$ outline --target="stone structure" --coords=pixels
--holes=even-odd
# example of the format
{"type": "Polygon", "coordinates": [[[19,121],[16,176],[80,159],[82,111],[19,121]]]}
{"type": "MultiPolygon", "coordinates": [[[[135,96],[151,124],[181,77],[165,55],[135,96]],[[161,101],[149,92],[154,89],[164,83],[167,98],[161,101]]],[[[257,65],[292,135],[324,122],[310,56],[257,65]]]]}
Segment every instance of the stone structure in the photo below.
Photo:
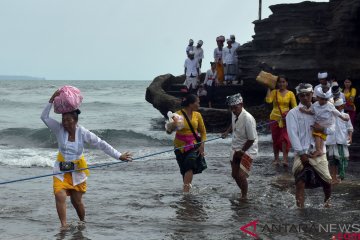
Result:
{"type": "MultiPolygon", "coordinates": [[[[216,94],[218,98],[215,107],[220,109],[212,109],[200,108],[209,131],[218,131],[225,128],[230,122],[230,112],[225,109],[225,96],[239,92],[245,97],[245,106],[254,116],[258,121],[267,119],[271,108],[263,104],[267,89],[254,80],[262,69],[277,75],[284,74],[289,78],[289,88],[293,89],[299,82],[319,83],[316,78],[319,71],[325,70],[336,75],[340,85],[347,75],[352,77],[355,88],[360,89],[360,85],[357,80],[360,79],[360,0],[331,0],[327,2],[312,2],[308,1],[294,4],[282,4],[269,6],[273,14],[266,19],[254,21],[255,29],[255,34],[252,41],[244,44],[238,49],[240,77],[242,84],[219,88],[216,94]]],[[[165,116],[168,110],[174,111],[180,108],[180,96],[174,91],[173,87],[184,82],[184,76],[175,77],[169,74],[157,77],[148,88],[146,94],[146,99],[165,116]]]]}
{"type": "Polygon", "coordinates": [[[253,80],[262,68],[262,63],[265,63],[272,68],[274,74],[285,74],[290,79],[290,89],[300,82],[308,82],[317,83],[316,77],[318,71],[324,70],[336,75],[340,83],[346,76],[350,76],[354,79],[360,79],[360,63],[359,59],[360,51],[360,0],[330,0],[330,2],[312,2],[308,1],[294,4],[282,4],[270,6],[270,8],[273,13],[269,18],[258,21],[254,21],[255,27],[255,34],[252,41],[243,45],[238,51],[239,59],[239,67],[242,73],[242,78],[246,87],[256,90],[257,86],[251,87],[253,80]]]}

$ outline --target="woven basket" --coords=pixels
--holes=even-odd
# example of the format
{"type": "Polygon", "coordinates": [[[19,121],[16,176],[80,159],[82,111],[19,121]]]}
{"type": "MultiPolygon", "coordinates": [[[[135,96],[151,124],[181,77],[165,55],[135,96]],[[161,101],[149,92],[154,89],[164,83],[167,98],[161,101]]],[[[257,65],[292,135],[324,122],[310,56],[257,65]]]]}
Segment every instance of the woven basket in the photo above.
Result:
{"type": "Polygon", "coordinates": [[[272,74],[264,71],[261,71],[256,78],[256,82],[257,81],[261,84],[271,89],[275,89],[278,76],[272,74]]]}

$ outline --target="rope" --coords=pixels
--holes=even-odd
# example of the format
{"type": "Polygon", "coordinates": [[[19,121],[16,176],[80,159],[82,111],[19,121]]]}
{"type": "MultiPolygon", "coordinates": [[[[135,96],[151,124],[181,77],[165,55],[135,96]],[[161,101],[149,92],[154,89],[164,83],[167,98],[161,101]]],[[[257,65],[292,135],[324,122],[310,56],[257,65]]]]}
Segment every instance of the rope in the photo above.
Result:
{"type": "MultiPolygon", "coordinates": [[[[118,164],[125,163],[128,161],[117,161],[115,162],[114,162],[98,164],[79,169],[60,172],[42,175],[24,178],[0,182],[0,185],[4,185],[6,184],[18,182],[31,180],[41,178],[52,176],[54,176],[66,173],[71,173],[76,171],[80,171],[89,169],[93,169],[118,164]]],[[[162,151],[139,157],[132,159],[132,161],[138,161],[141,159],[146,158],[157,155],[173,151],[187,147],[198,145],[202,143],[213,141],[221,138],[223,137],[217,137],[197,143],[184,146],[167,150],[162,151]]],[[[270,121],[270,122],[263,124],[257,126],[257,128],[267,125],[273,124],[273,123],[277,121],[270,121]]]]}

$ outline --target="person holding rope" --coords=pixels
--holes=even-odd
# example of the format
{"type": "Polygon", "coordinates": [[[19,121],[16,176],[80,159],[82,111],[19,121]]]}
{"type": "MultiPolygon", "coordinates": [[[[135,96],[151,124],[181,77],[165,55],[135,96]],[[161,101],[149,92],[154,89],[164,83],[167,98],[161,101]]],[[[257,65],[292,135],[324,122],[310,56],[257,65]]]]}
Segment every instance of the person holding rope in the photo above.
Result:
{"type": "Polygon", "coordinates": [[[87,186],[86,182],[89,171],[87,168],[87,164],[83,154],[85,142],[103,151],[108,155],[116,159],[124,161],[131,161],[132,157],[132,154],[128,152],[121,153],[115,149],[106,142],[82,126],[78,124],[78,115],[80,114],[80,110],[64,113],[62,115],[62,122],[60,123],[49,116],[55,97],[59,96],[59,91],[55,91],[42,113],[41,115],[41,119],[45,124],[56,136],[58,144],[58,151],[57,160],[54,165],[53,171],[56,173],[64,171],[68,171],[63,174],[54,176],[53,179],[53,189],[55,197],[56,207],[61,224],[64,229],[67,225],[66,220],[66,200],[67,196],[70,196],[71,202],[75,209],[81,222],[85,220],[85,207],[82,198],[83,194],[86,192],[87,186]],[[81,169],[77,171],[73,170],[81,169]]]}
{"type": "Polygon", "coordinates": [[[279,76],[276,84],[278,89],[272,90],[268,89],[266,97],[266,103],[273,103],[273,108],[270,115],[270,120],[271,122],[270,127],[272,135],[274,157],[273,164],[278,165],[280,164],[279,157],[280,150],[283,154],[283,166],[288,168],[288,154],[291,145],[286,128],[285,117],[289,110],[297,106],[296,100],[295,96],[293,92],[287,89],[288,85],[288,79],[284,76],[279,76]]]}
{"type": "Polygon", "coordinates": [[[201,173],[204,167],[205,166],[199,166],[199,162],[197,161],[199,154],[204,156],[204,142],[206,139],[206,130],[204,122],[201,114],[197,111],[200,105],[200,101],[198,96],[192,94],[188,94],[183,100],[181,106],[184,108],[176,112],[179,115],[184,117],[184,126],[181,130],[177,130],[174,141],[176,159],[180,169],[180,172],[183,177],[183,192],[186,193],[190,191],[192,184],[193,174],[201,173]],[[196,145],[199,141],[202,144],[196,145]],[[199,138],[198,133],[201,133],[199,138]]]}
{"type": "MultiPolygon", "coordinates": [[[[322,186],[325,197],[324,202],[324,207],[330,207],[331,185],[331,177],[328,166],[328,162],[325,154],[315,157],[310,157],[310,154],[314,148],[314,140],[312,136],[312,131],[322,132],[328,134],[333,134],[335,129],[322,127],[316,123],[314,116],[302,112],[299,108],[310,108],[312,104],[313,89],[311,84],[301,83],[296,88],[297,97],[299,98],[300,102],[298,106],[290,110],[286,117],[286,125],[292,147],[294,151],[294,162],[292,170],[295,178],[295,185],[296,191],[295,195],[297,207],[304,208],[305,194],[305,188],[316,188],[322,186]]],[[[323,152],[326,152],[325,145],[323,147],[323,152]]]]}
{"type": "Polygon", "coordinates": [[[230,161],[232,169],[232,175],[241,191],[242,196],[241,197],[242,201],[247,199],[248,185],[247,179],[249,175],[251,166],[253,161],[257,155],[258,149],[258,137],[256,129],[256,122],[253,116],[243,108],[243,99],[240,93],[233,95],[227,97],[227,103],[230,107],[232,114],[232,123],[226,131],[222,135],[223,138],[226,138],[229,133],[233,132],[230,161]]]}

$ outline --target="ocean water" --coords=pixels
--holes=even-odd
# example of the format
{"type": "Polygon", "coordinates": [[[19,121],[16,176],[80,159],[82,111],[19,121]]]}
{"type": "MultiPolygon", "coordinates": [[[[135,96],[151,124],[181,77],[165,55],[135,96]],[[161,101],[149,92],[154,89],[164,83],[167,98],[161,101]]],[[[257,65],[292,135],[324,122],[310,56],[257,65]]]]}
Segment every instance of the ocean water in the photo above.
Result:
{"type": "MultiPolygon", "coordinates": [[[[243,202],[239,201],[239,190],[231,177],[229,158],[230,139],[219,139],[206,143],[206,156],[208,168],[204,173],[194,176],[194,187],[190,195],[182,195],[182,179],[172,151],[172,140],[174,136],[166,134],[163,130],[164,120],[160,113],[145,101],[145,91],[150,81],[0,81],[0,182],[51,173],[57,150],[56,140],[40,119],[40,114],[54,91],[64,85],[72,85],[79,88],[84,96],[79,123],[105,140],[121,151],[131,151],[138,160],[131,163],[122,163],[92,170],[88,182],[88,192],[83,196],[86,207],[86,225],[79,224],[74,210],[68,201],[67,217],[71,227],[65,231],[60,230],[52,190],[52,178],[47,177],[3,185],[0,185],[0,239],[249,239],[253,238],[241,232],[240,227],[254,220],[259,220],[257,232],[261,239],[329,239],[335,232],[290,231],[284,228],[279,231],[270,231],[264,227],[274,224],[332,224],[359,223],[358,210],[360,206],[359,183],[358,174],[349,173],[345,182],[334,189],[333,199],[333,208],[325,210],[322,206],[323,197],[321,189],[307,191],[306,210],[299,210],[295,207],[293,179],[290,170],[271,166],[272,155],[271,138],[268,134],[259,134],[259,157],[255,160],[249,181],[249,201],[243,202]]],[[[87,148],[85,154],[89,164],[108,163],[115,161],[98,150],[87,148]]],[[[217,134],[209,134],[208,139],[217,138],[217,134]]],[[[60,116],[52,112],[52,116],[60,121],[60,116]]]]}

